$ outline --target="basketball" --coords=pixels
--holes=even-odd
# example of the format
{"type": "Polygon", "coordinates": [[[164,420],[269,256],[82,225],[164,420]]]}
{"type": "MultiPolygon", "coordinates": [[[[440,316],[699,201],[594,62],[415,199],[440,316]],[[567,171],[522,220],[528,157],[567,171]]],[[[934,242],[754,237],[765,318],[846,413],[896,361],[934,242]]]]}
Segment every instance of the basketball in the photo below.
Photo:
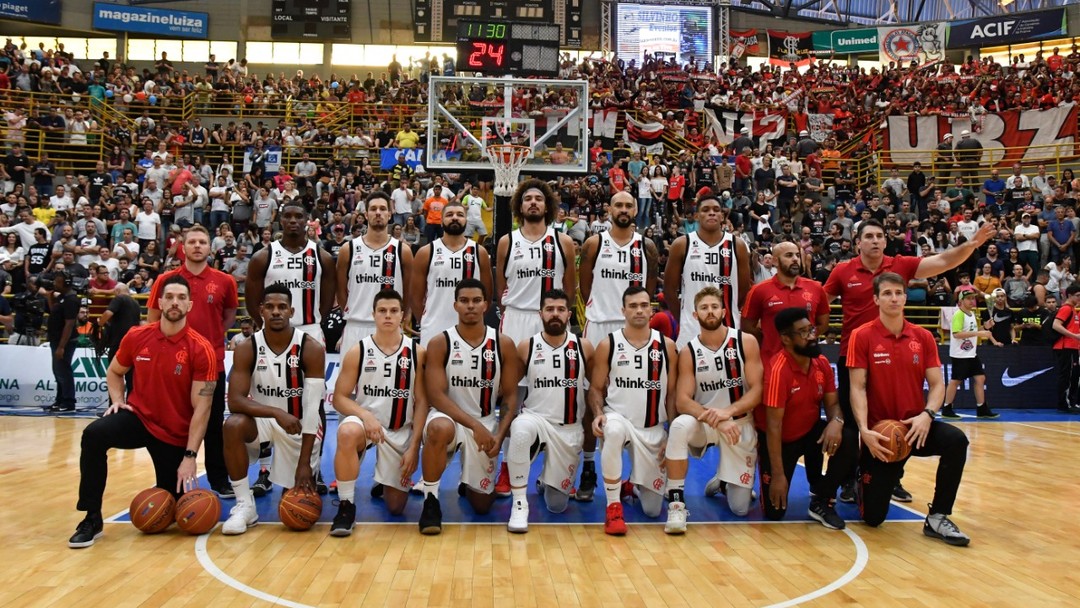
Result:
{"type": "Polygon", "coordinates": [[[885,462],[897,462],[907,458],[910,453],[911,448],[905,437],[909,429],[905,424],[895,420],[882,420],[875,425],[872,430],[886,436],[883,446],[892,452],[894,455],[885,462]]]}
{"type": "Polygon", "coordinates": [[[139,530],[148,534],[155,534],[163,531],[173,524],[176,501],[170,492],[161,488],[153,487],[139,492],[133,499],[129,508],[129,512],[133,525],[139,530]]]}
{"type": "Polygon", "coordinates": [[[181,529],[190,534],[199,535],[210,531],[219,521],[221,513],[221,502],[215,493],[209,490],[197,489],[186,493],[179,500],[176,507],[176,522],[181,529]]]}
{"type": "Polygon", "coordinates": [[[303,531],[310,529],[318,520],[322,512],[322,501],[317,493],[305,493],[295,489],[291,489],[283,492],[279,505],[279,516],[283,524],[292,530],[303,531]]]}

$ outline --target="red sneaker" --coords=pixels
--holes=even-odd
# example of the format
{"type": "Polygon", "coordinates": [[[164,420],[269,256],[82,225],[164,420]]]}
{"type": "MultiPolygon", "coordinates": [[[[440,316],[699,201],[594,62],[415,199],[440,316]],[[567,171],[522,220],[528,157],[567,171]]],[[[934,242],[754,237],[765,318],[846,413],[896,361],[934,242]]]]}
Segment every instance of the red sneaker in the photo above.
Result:
{"type": "Polygon", "coordinates": [[[630,480],[624,480],[621,485],[620,490],[620,501],[626,501],[633,502],[636,496],[635,492],[636,490],[635,486],[630,480]]]}
{"type": "Polygon", "coordinates": [[[507,497],[511,496],[511,486],[507,464],[503,461],[496,483],[494,493],[500,497],[507,497]]]}
{"type": "Polygon", "coordinates": [[[623,515],[623,509],[621,503],[612,503],[607,506],[604,530],[606,534],[619,536],[627,534],[627,527],[623,515]]]}

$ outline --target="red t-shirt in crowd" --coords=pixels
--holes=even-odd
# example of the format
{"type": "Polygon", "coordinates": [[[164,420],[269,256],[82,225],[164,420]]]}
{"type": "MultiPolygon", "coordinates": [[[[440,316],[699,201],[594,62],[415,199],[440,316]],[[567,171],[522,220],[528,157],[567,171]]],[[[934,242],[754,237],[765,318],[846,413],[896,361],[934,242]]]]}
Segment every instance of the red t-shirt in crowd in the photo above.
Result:
{"type": "MultiPolygon", "coordinates": [[[[1080,333],[1080,311],[1065,303],[1055,314],[1055,318],[1060,321],[1066,330],[1076,333],[1080,333]]],[[[1075,350],[1080,349],[1080,342],[1069,336],[1058,334],[1058,338],[1053,345],[1054,350],[1070,349],[1075,350]]]]}
{"type": "Polygon", "coordinates": [[[817,325],[817,317],[829,313],[829,302],[824,289],[818,282],[802,277],[797,277],[794,286],[790,288],[781,283],[778,277],[774,276],[770,279],[754,285],[748,293],[741,315],[744,320],[759,321],[762,334],[761,357],[766,369],[771,358],[783,348],[774,324],[775,317],[781,310],[791,307],[805,308],[812,323],[817,325]]]}
{"type": "Polygon", "coordinates": [[[154,282],[147,304],[148,309],[160,310],[161,287],[167,278],[178,273],[187,280],[191,288],[191,297],[193,305],[188,315],[188,324],[212,345],[217,355],[216,361],[220,370],[224,369],[225,346],[227,329],[224,325],[224,311],[238,308],[237,284],[233,276],[208,266],[199,275],[193,275],[185,265],[176,270],[164,273],[154,282]]]}
{"type": "Polygon", "coordinates": [[[612,193],[620,192],[626,190],[626,174],[621,168],[613,168],[609,170],[609,180],[612,193]]]}
{"type": "Polygon", "coordinates": [[[877,318],[880,312],[874,301],[873,279],[884,272],[893,272],[898,274],[907,282],[914,278],[922,258],[906,256],[883,256],[882,262],[877,271],[872,272],[863,265],[860,255],[852,259],[835,265],[823,288],[828,295],[841,297],[843,315],[840,353],[845,355],[850,335],[854,329],[877,318]]]}
{"type": "Polygon", "coordinates": [[[927,369],[941,366],[936,343],[930,332],[905,320],[901,334],[896,336],[884,326],[880,319],[875,319],[852,332],[846,363],[848,369],[867,369],[867,407],[868,427],[872,428],[879,421],[888,419],[903,420],[912,417],[925,409],[926,405],[924,392],[925,374],[927,369]]]}
{"type": "Polygon", "coordinates": [[[134,368],[133,387],[126,400],[149,432],[160,441],[176,446],[186,446],[193,409],[191,394],[193,383],[217,380],[219,370],[211,344],[188,325],[174,336],[166,336],[160,329],[160,321],[132,329],[122,340],[115,358],[121,366],[134,368]]]}
{"type": "Polygon", "coordinates": [[[668,200],[676,201],[677,200],[681,200],[686,186],[686,180],[685,176],[680,174],[681,175],[669,177],[669,185],[667,194],[668,200]]]}
{"type": "Polygon", "coordinates": [[[674,340],[676,339],[676,326],[673,315],[668,311],[660,310],[653,314],[650,320],[650,328],[658,331],[667,338],[674,340]]]}
{"type": "Polygon", "coordinates": [[[750,177],[751,170],[752,166],[749,157],[736,151],[737,155],[735,159],[735,167],[736,177],[750,177]]]}
{"type": "Polygon", "coordinates": [[[783,408],[782,442],[786,443],[794,441],[806,435],[820,419],[824,394],[836,392],[835,374],[828,360],[823,355],[811,360],[808,370],[804,372],[792,356],[786,351],[780,351],[766,369],[762,406],[755,408],[755,423],[758,429],[766,431],[766,408],[783,408]]]}

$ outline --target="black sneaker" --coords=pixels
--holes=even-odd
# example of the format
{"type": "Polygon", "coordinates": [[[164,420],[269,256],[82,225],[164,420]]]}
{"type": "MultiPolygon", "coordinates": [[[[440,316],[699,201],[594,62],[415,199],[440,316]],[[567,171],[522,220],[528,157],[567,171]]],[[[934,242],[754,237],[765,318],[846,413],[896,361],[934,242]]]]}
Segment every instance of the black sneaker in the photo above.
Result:
{"type": "Polygon", "coordinates": [[[99,537],[103,536],[103,521],[100,513],[92,514],[88,513],[84,518],[77,526],[75,533],[69,538],[68,545],[71,548],[84,548],[92,546],[99,537]]]}
{"type": "Polygon", "coordinates": [[[575,493],[575,500],[583,502],[590,502],[593,500],[597,483],[597,476],[594,465],[590,467],[588,462],[582,470],[579,485],[575,493]]]}
{"type": "Polygon", "coordinates": [[[913,499],[912,494],[904,488],[900,482],[897,483],[892,492],[892,500],[901,503],[910,503],[913,499]]]}
{"type": "Polygon", "coordinates": [[[419,529],[422,534],[429,535],[436,535],[441,533],[442,514],[439,501],[433,493],[425,499],[422,512],[419,521],[419,529]]]}
{"type": "Polygon", "coordinates": [[[376,499],[382,498],[384,494],[384,485],[380,483],[375,483],[370,490],[370,494],[371,498],[376,499]]]}
{"type": "Polygon", "coordinates": [[[251,489],[253,496],[256,498],[262,497],[271,492],[272,488],[272,484],[269,477],[269,469],[261,468],[257,480],[252,484],[251,489]]]}
{"type": "Polygon", "coordinates": [[[926,536],[942,540],[948,544],[954,546],[967,546],[970,542],[970,538],[959,530],[957,526],[944,514],[931,514],[925,519],[923,531],[926,536]]]}
{"type": "Polygon", "coordinates": [[[62,405],[58,404],[50,406],[47,410],[50,413],[73,413],[76,409],[74,405],[62,405]]]}
{"type": "Polygon", "coordinates": [[[356,508],[354,504],[347,500],[341,500],[338,505],[339,509],[333,520],[330,531],[330,535],[336,537],[347,537],[351,534],[355,524],[356,508]]]}
{"type": "Polygon", "coordinates": [[[999,417],[999,414],[993,412],[987,404],[983,404],[982,406],[977,407],[977,411],[976,416],[981,419],[995,419],[999,417]]]}
{"type": "Polygon", "coordinates": [[[846,525],[844,520],[837,514],[831,500],[813,498],[810,502],[808,514],[813,520],[817,521],[827,528],[834,530],[840,530],[844,529],[846,525]]]}
{"type": "Polygon", "coordinates": [[[952,405],[944,405],[940,412],[942,418],[949,419],[959,419],[961,418],[955,411],[952,405]]]}
{"type": "Polygon", "coordinates": [[[856,480],[850,480],[841,485],[839,497],[839,501],[844,503],[851,504],[856,503],[856,490],[855,488],[856,480]]]}
{"type": "Polygon", "coordinates": [[[458,495],[461,497],[467,497],[468,493],[468,486],[464,482],[460,482],[457,488],[458,495]]]}
{"type": "Polygon", "coordinates": [[[326,484],[323,479],[320,471],[316,473],[315,480],[316,488],[318,495],[324,495],[328,494],[328,488],[326,484]]]}
{"type": "Polygon", "coordinates": [[[226,483],[215,487],[210,488],[216,493],[217,493],[220,499],[235,499],[235,492],[230,484],[226,483]]]}

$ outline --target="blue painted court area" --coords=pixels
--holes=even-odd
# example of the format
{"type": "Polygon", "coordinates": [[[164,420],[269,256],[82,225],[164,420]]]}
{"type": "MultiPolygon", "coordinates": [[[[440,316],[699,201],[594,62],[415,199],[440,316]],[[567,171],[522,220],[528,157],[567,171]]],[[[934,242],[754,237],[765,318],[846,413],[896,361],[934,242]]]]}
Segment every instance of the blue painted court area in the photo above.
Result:
{"type": "MultiPolygon", "coordinates": [[[[758,498],[747,517],[736,517],[728,508],[724,496],[704,497],[704,487],[717,470],[718,454],[716,448],[710,448],[702,459],[691,459],[686,484],[687,503],[691,523],[737,523],[765,521],[758,498]]],[[[505,525],[509,517],[511,498],[498,499],[488,515],[475,515],[466,498],[458,497],[457,488],[460,478],[460,457],[456,455],[448,464],[442,479],[440,498],[444,524],[468,523],[505,525]]],[[[544,456],[542,452],[533,464],[529,488],[530,522],[537,524],[600,524],[604,522],[606,503],[601,482],[591,503],[571,501],[567,510],[560,514],[549,513],[536,491],[535,480],[540,473],[544,456]]],[[[376,462],[373,449],[364,457],[356,490],[358,523],[392,523],[416,525],[422,509],[422,498],[417,494],[411,494],[404,515],[390,515],[381,499],[372,499],[369,494],[376,462]]],[[[801,465],[791,481],[786,521],[812,521],[807,515],[810,493],[801,465]]],[[[276,485],[272,493],[255,500],[261,522],[280,522],[277,509],[282,489],[276,485]]],[[[333,457],[336,440],[336,420],[330,420],[322,462],[325,480],[328,484],[333,478],[333,457]]],[[[624,503],[625,520],[629,523],[663,523],[666,519],[666,509],[657,520],[646,517],[636,503],[624,503]]],[[[925,516],[894,503],[889,510],[888,521],[921,521],[925,516]]],[[[330,523],[337,511],[335,494],[323,496],[323,511],[320,522],[330,523]]],[[[856,505],[836,502],[837,511],[845,520],[854,521],[860,518],[856,505]]],[[[234,500],[224,500],[222,520],[226,518],[234,500]]],[[[624,478],[630,471],[629,459],[624,452],[624,478]]],[[[125,512],[110,521],[131,521],[125,512]]],[[[250,480],[254,481],[257,475],[257,464],[250,469],[250,480]]],[[[203,476],[200,481],[201,487],[209,487],[203,476]]],[[[597,452],[597,469],[600,474],[599,456],[597,452]]],[[[413,480],[421,479],[418,471],[413,480]]]]}

